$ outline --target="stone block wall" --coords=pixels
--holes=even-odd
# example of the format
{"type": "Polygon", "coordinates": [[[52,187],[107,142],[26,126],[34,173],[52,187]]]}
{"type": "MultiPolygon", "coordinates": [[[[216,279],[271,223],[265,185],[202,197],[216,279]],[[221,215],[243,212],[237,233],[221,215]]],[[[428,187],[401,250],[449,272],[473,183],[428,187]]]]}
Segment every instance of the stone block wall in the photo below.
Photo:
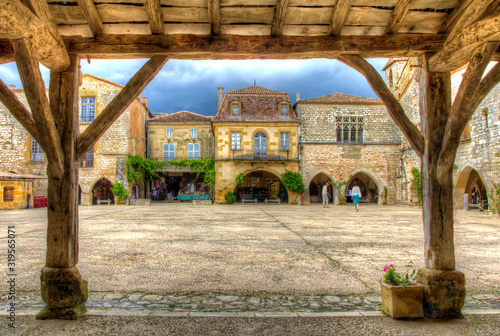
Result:
{"type": "Polygon", "coordinates": [[[21,209],[29,207],[29,208],[33,208],[33,196],[32,181],[24,180],[0,180],[0,210],[11,209],[21,209]],[[14,197],[12,201],[6,201],[4,193],[5,188],[13,188],[13,195],[14,197]]]}

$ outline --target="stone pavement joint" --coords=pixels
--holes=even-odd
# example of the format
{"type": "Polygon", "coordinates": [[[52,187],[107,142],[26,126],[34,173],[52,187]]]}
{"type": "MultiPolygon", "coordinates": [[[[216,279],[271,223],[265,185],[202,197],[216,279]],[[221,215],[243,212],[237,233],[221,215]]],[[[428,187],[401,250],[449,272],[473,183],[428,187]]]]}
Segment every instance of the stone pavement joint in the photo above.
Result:
{"type": "MultiPolygon", "coordinates": [[[[106,316],[154,316],[177,317],[331,317],[366,316],[381,316],[381,297],[376,293],[338,296],[326,295],[300,296],[269,293],[261,293],[246,295],[230,295],[225,293],[177,294],[125,293],[91,292],[86,305],[88,310],[87,315],[106,316]]],[[[500,314],[500,298],[492,294],[468,294],[464,307],[463,313],[467,315],[481,315],[500,314]]],[[[35,315],[44,305],[39,292],[21,292],[16,302],[17,314],[22,315],[35,315]]],[[[9,303],[4,295],[0,299],[0,315],[6,316],[9,303]]]]}

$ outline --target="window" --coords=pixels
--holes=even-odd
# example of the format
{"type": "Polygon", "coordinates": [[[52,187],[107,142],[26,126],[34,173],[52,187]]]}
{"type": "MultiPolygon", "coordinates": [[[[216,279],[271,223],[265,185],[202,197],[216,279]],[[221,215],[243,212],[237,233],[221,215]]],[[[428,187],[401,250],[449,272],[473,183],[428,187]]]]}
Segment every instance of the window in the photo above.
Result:
{"type": "Polygon", "coordinates": [[[364,118],[357,116],[336,116],[336,133],[337,143],[363,143],[363,132],[364,118]]]}
{"type": "Polygon", "coordinates": [[[200,159],[200,143],[188,143],[188,159],[200,159]]]}
{"type": "Polygon", "coordinates": [[[280,102],[278,106],[279,110],[280,116],[285,116],[289,114],[289,104],[285,101],[281,102],[280,102]]]}
{"type": "Polygon", "coordinates": [[[240,104],[237,102],[235,102],[231,104],[231,115],[234,116],[239,116],[240,114],[240,104]]]}
{"type": "Polygon", "coordinates": [[[31,161],[36,162],[43,162],[44,160],[44,155],[43,151],[41,147],[37,142],[36,140],[32,139],[31,142],[31,161]]]}
{"type": "Polygon", "coordinates": [[[175,143],[164,143],[163,146],[163,161],[174,160],[175,160],[175,143]]]}
{"type": "Polygon", "coordinates": [[[80,162],[79,166],[82,168],[93,168],[94,164],[94,157],[93,148],[91,148],[85,155],[83,159],[80,162]]]}
{"type": "Polygon", "coordinates": [[[10,201],[14,201],[14,187],[4,187],[3,194],[3,201],[6,202],[10,201]]]}
{"type": "Polygon", "coordinates": [[[265,133],[263,132],[257,132],[254,137],[254,156],[258,158],[265,158],[267,155],[267,137],[265,133]]]}
{"type": "Polygon", "coordinates": [[[191,138],[197,138],[197,128],[191,128],[191,138]]]}
{"type": "Polygon", "coordinates": [[[82,97],[81,100],[81,117],[80,121],[84,123],[92,122],[94,120],[95,114],[95,97],[82,97]]]}
{"type": "Polygon", "coordinates": [[[172,128],[167,128],[166,131],[166,138],[172,138],[172,128]]]}
{"type": "Polygon", "coordinates": [[[288,151],[289,149],[289,133],[285,133],[284,132],[280,133],[280,150],[284,151],[288,151]]]}
{"type": "Polygon", "coordinates": [[[240,150],[241,148],[241,133],[239,132],[232,132],[231,135],[231,150],[240,150]]]}

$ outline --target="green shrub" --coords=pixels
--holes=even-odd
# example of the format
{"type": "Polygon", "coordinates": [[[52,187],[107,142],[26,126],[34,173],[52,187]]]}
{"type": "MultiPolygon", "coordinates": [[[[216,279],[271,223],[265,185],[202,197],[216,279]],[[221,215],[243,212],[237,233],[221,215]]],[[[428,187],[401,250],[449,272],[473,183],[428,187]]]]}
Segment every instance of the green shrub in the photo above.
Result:
{"type": "Polygon", "coordinates": [[[129,191],[124,188],[122,183],[117,182],[117,183],[112,184],[112,186],[111,190],[113,194],[114,195],[118,197],[118,201],[121,202],[125,201],[126,200],[129,193],[129,191]]]}
{"type": "Polygon", "coordinates": [[[418,192],[418,195],[420,204],[423,204],[422,186],[421,181],[421,175],[420,171],[416,168],[414,166],[411,171],[414,177],[410,182],[414,182],[414,185],[418,192]]]}
{"type": "Polygon", "coordinates": [[[236,184],[237,186],[244,183],[244,178],[243,173],[241,173],[237,175],[236,178],[236,184]]]}
{"type": "Polygon", "coordinates": [[[225,200],[226,200],[227,204],[233,204],[236,200],[236,196],[232,191],[228,191],[224,196],[225,200]]]}

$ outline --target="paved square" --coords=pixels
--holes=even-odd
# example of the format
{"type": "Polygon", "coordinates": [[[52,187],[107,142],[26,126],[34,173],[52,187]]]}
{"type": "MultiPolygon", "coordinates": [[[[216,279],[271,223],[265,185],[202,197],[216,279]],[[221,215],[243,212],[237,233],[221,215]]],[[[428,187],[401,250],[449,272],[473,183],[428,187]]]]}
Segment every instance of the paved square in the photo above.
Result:
{"type": "MultiPolygon", "coordinates": [[[[378,293],[383,266],[392,263],[401,267],[411,260],[419,266],[423,264],[423,234],[421,209],[404,206],[388,206],[362,205],[359,213],[354,212],[352,205],[323,208],[319,205],[299,206],[268,204],[244,204],[201,206],[169,203],[143,207],[101,205],[80,208],[80,259],[78,267],[92,292],[162,293],[215,292],[238,295],[262,292],[280,293],[292,295],[340,295],[378,293]]],[[[500,295],[500,217],[477,212],[456,211],[455,216],[455,237],[457,268],[465,273],[468,292],[500,295]]],[[[6,265],[7,225],[15,224],[17,239],[18,291],[39,291],[39,276],[45,260],[46,215],[45,208],[17,211],[0,211],[0,238],[1,264],[6,265]]],[[[7,272],[0,272],[0,293],[7,291],[7,272]]]]}

